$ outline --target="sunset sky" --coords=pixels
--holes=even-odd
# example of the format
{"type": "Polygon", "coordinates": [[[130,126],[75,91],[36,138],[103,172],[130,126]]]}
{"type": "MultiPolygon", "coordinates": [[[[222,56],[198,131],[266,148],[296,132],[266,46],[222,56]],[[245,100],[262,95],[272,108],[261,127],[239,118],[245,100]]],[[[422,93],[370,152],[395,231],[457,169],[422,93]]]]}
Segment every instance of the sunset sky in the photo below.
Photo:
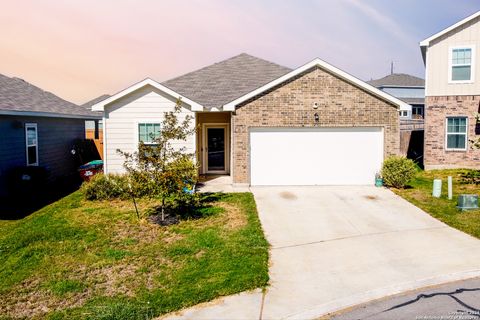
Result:
{"type": "Polygon", "coordinates": [[[206,0],[175,1],[157,0],[1,0],[0,19],[0,74],[22,78],[65,99],[81,104],[104,93],[114,93],[133,83],[148,77],[161,81],[225,59],[243,52],[293,68],[318,57],[364,80],[381,77],[390,72],[390,61],[394,61],[395,71],[422,76],[424,71],[418,42],[480,9],[480,0],[307,0],[303,1],[259,0],[210,1],[206,0]]]}

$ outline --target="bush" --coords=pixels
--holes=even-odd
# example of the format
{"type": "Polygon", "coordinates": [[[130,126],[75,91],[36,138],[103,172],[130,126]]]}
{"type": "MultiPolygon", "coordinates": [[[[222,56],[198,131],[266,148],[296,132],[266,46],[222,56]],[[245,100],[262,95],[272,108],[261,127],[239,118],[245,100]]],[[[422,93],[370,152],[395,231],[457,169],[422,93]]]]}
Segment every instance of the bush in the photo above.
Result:
{"type": "Polygon", "coordinates": [[[391,156],[384,161],[382,169],[382,175],[384,183],[387,186],[398,188],[404,188],[411,179],[415,176],[416,170],[416,165],[413,160],[398,156],[391,156]]]}
{"type": "Polygon", "coordinates": [[[128,178],[124,175],[111,175],[97,174],[90,179],[90,181],[83,183],[81,189],[83,193],[86,200],[109,200],[117,198],[125,199],[130,197],[128,190],[128,178]]]}
{"type": "Polygon", "coordinates": [[[464,184],[469,184],[480,185],[480,170],[469,170],[460,174],[461,178],[461,183],[464,184]]]}

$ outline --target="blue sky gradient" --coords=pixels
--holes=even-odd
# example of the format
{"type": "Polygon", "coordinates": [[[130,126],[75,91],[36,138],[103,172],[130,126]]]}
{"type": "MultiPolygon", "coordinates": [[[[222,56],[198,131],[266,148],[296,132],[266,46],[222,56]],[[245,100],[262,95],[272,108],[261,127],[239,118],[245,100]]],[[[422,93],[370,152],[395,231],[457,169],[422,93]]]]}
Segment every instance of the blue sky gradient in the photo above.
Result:
{"type": "Polygon", "coordinates": [[[212,0],[41,0],[1,0],[3,5],[0,14],[0,73],[20,77],[74,102],[81,103],[104,93],[113,93],[147,76],[162,81],[244,52],[293,68],[318,57],[364,80],[386,76],[390,71],[390,62],[394,61],[395,71],[424,77],[424,68],[418,44],[423,39],[480,10],[480,0],[237,0],[230,1],[212,0]]]}

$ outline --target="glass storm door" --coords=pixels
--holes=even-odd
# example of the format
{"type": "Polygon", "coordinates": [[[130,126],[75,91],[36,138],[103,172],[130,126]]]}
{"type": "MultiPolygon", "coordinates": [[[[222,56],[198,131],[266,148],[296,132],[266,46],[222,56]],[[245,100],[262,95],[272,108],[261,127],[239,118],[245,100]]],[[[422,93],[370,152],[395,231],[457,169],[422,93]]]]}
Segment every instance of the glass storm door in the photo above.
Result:
{"type": "Polygon", "coordinates": [[[225,128],[207,128],[207,172],[222,172],[226,170],[225,143],[225,128]]]}

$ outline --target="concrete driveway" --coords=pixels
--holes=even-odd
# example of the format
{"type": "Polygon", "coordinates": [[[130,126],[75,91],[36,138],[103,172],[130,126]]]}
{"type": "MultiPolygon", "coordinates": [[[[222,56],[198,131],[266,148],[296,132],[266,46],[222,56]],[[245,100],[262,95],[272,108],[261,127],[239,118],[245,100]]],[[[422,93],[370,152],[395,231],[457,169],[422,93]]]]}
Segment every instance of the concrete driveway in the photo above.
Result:
{"type": "Polygon", "coordinates": [[[386,189],[370,187],[343,187],[251,187],[256,200],[261,221],[268,240],[272,246],[270,271],[271,285],[264,294],[259,291],[228,297],[209,304],[184,311],[172,318],[210,319],[313,319],[322,315],[371,300],[426,286],[457,280],[480,276],[480,241],[445,225],[386,189]]]}

